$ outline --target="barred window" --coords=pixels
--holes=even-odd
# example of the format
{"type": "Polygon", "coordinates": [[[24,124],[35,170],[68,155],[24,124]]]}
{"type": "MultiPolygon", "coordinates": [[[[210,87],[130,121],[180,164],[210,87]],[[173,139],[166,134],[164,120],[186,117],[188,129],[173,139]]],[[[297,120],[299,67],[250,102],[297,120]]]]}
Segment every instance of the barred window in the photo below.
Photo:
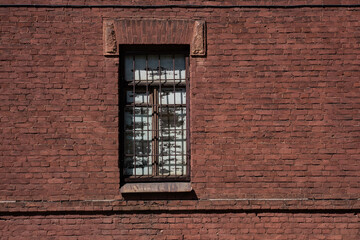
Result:
{"type": "Polygon", "coordinates": [[[123,145],[122,149],[123,155],[122,170],[125,181],[146,181],[181,180],[188,179],[189,173],[189,131],[188,86],[189,82],[188,75],[188,51],[172,51],[125,51],[122,58],[122,95],[123,145]]]}

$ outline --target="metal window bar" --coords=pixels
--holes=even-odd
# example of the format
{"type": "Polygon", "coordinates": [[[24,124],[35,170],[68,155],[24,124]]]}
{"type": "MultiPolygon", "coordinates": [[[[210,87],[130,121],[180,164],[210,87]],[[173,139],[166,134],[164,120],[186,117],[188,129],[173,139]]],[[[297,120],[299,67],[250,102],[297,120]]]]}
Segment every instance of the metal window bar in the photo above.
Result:
{"type": "MultiPolygon", "coordinates": [[[[182,166],[184,165],[184,142],[182,139],[181,144],[181,152],[182,152],[181,156],[181,160],[182,166]]],[[[181,139],[185,138],[184,137],[184,132],[183,123],[181,126],[181,139]]],[[[183,114],[183,108],[179,108],[182,110],[180,112],[183,119],[184,112],[183,114]]],[[[182,168],[182,175],[184,175],[184,168],[183,166],[182,168]]],[[[183,98],[181,95],[181,103],[183,103],[183,98]]]]}
{"type": "MultiPolygon", "coordinates": [[[[178,69],[179,79],[177,83],[176,79],[175,54],[172,54],[172,69],[167,70],[173,74],[172,84],[172,92],[165,93],[164,85],[169,86],[168,72],[164,69],[164,77],[162,77],[161,55],[158,55],[158,68],[156,74],[152,68],[152,82],[149,81],[149,62],[148,55],[145,55],[145,68],[146,76],[144,80],[139,72],[138,82],[136,78],[136,60],[135,55],[132,55],[132,77],[131,81],[133,102],[125,105],[125,108],[131,107],[133,115],[132,144],[133,151],[132,155],[133,163],[133,177],[140,177],[138,173],[141,172],[143,176],[153,177],[166,175],[163,169],[168,168],[168,172],[167,176],[184,176],[184,167],[187,176],[189,173],[189,143],[185,150],[184,143],[189,141],[189,111],[186,111],[186,129],[184,130],[184,110],[188,109],[189,99],[188,89],[186,92],[186,105],[183,101],[183,96],[184,92],[178,90],[184,89],[181,71],[178,69]],[[176,121],[178,118],[181,122],[181,147],[181,161],[180,165],[181,171],[177,171],[178,166],[177,157],[177,132],[178,130],[176,121]],[[173,126],[174,135],[171,137],[171,126],[170,115],[172,115],[174,127],[173,126]],[[154,86],[150,84],[156,82],[153,75],[157,74],[159,83],[154,86]],[[140,119],[142,123],[138,126],[142,129],[136,129],[136,119],[140,119]],[[151,112],[152,126],[150,126],[149,115],[150,106],[152,110],[151,112]],[[136,98],[138,90],[141,97],[141,101],[137,102],[136,98]],[[166,164],[164,151],[167,151],[168,157],[168,163],[166,164]],[[137,139],[136,134],[140,130],[141,134],[141,138],[137,139]],[[164,111],[167,111],[167,123],[164,118],[164,111]],[[142,164],[137,165],[137,158],[141,159],[142,164]],[[150,154],[150,139],[152,139],[152,150],[150,154]],[[136,111],[138,108],[140,116],[136,118],[136,111]],[[147,131],[146,144],[144,144],[145,139],[144,132],[147,131]],[[172,104],[169,95],[173,94],[173,102],[172,104]],[[167,140],[163,136],[167,130],[167,140]],[[137,171],[137,167],[142,167],[142,171],[137,171]],[[145,153],[144,149],[144,145],[148,145],[145,153]],[[173,154],[171,151],[173,137],[173,154]],[[147,119],[146,128],[144,122],[145,118],[147,119]],[[147,173],[143,168],[147,165],[147,173]],[[146,88],[141,91],[140,88],[144,88],[143,84],[146,88]],[[180,102],[177,102],[177,97],[179,97],[180,102]],[[171,108],[175,111],[171,114],[171,108]],[[160,129],[160,121],[162,121],[162,125],[160,129]],[[184,140],[184,132],[185,130],[186,136],[184,140]],[[145,84],[140,83],[145,80],[145,84]],[[144,118],[143,114],[148,115],[144,118]],[[179,113],[176,112],[179,107],[179,113]],[[167,141],[167,145],[163,142],[167,141]],[[172,173],[171,168],[174,167],[172,173]],[[144,99],[146,97],[146,104],[144,99]],[[136,147],[137,142],[139,146],[136,147]],[[171,160],[172,156],[174,160],[171,160]]],[[[185,82],[187,89],[189,84],[188,65],[188,57],[185,57],[185,82]]]]}
{"type": "Polygon", "coordinates": [[[153,111],[154,113],[152,121],[153,132],[154,136],[153,137],[154,141],[153,145],[154,157],[153,164],[154,162],[154,169],[156,177],[158,174],[159,176],[158,163],[158,155],[159,151],[158,147],[159,143],[158,133],[159,125],[158,123],[159,119],[159,115],[158,96],[158,92],[156,88],[154,88],[153,91],[153,111]]]}
{"type": "Polygon", "coordinates": [[[186,156],[186,166],[187,164],[186,171],[186,175],[190,176],[190,146],[189,148],[190,140],[190,113],[189,109],[190,103],[190,97],[188,93],[189,91],[190,93],[190,88],[189,84],[190,84],[189,78],[190,80],[189,69],[188,71],[189,65],[189,58],[187,55],[185,58],[185,64],[186,72],[185,70],[186,78],[186,93],[187,91],[186,98],[186,137],[187,141],[186,156]]]}
{"type": "MultiPolygon", "coordinates": [[[[147,151],[147,162],[149,166],[148,167],[148,176],[150,176],[150,169],[152,169],[153,168],[152,164],[153,165],[151,161],[154,158],[150,157],[149,152],[150,146],[149,137],[150,133],[149,128],[150,123],[149,122],[149,101],[148,76],[148,57],[146,54],[145,59],[146,79],[146,96],[147,114],[147,151]],[[150,167],[151,165],[151,168],[150,167]]],[[[152,132],[151,135],[152,136],[153,136],[152,132]]]]}
{"type": "Polygon", "coordinates": [[[163,115],[162,113],[163,109],[161,103],[162,105],[162,98],[161,100],[162,91],[161,84],[162,86],[161,72],[161,68],[160,55],[158,55],[158,66],[159,84],[159,90],[157,98],[158,99],[159,109],[159,122],[157,123],[159,126],[158,131],[160,131],[159,141],[159,155],[157,161],[158,165],[160,165],[160,154],[161,156],[161,169],[160,174],[161,176],[164,171],[164,167],[163,150],[163,131],[162,129],[160,130],[161,124],[160,126],[160,121],[164,120],[163,119],[163,115]]]}
{"type": "Polygon", "coordinates": [[[136,113],[135,108],[136,104],[136,96],[135,79],[135,56],[133,56],[133,65],[132,63],[133,69],[133,90],[132,95],[133,93],[133,127],[133,156],[134,172],[134,176],[136,176],[136,147],[135,128],[135,122],[136,118],[135,117],[136,113]]]}
{"type": "MultiPolygon", "coordinates": [[[[175,106],[176,102],[176,98],[175,75],[175,55],[172,55],[172,59],[173,73],[173,78],[174,82],[173,86],[174,98],[174,159],[175,175],[177,175],[177,155],[176,157],[177,151],[177,147],[176,140],[177,136],[176,127],[176,108],[175,106]]],[[[170,136],[170,131],[169,134],[170,136]]]]}

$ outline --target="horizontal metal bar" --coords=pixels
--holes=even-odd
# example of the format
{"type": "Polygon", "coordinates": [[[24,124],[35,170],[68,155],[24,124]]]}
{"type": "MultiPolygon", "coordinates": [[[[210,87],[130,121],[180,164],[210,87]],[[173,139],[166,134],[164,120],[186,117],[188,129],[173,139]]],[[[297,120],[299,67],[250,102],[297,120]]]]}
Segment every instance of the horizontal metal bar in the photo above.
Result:
{"type": "MultiPolygon", "coordinates": [[[[173,108],[174,106],[177,107],[186,107],[186,104],[160,104],[158,105],[154,104],[150,105],[149,103],[149,105],[145,103],[136,103],[135,102],[135,107],[146,107],[151,108],[153,106],[160,106],[160,105],[162,106],[169,107],[173,108]]],[[[134,104],[129,104],[125,105],[125,107],[133,107],[134,105],[134,104]]]]}
{"type": "Polygon", "coordinates": [[[150,176],[152,175],[146,176],[136,176],[126,175],[125,182],[155,182],[174,181],[188,181],[190,180],[189,176],[185,175],[177,175],[179,176],[171,175],[164,175],[150,176]]]}
{"type": "MultiPolygon", "coordinates": [[[[142,129],[138,130],[134,129],[136,130],[130,129],[125,129],[125,132],[131,133],[129,132],[134,132],[134,131],[138,133],[139,132],[143,132],[141,131],[148,132],[158,132],[162,130],[155,130],[149,129],[149,130],[147,129],[141,130],[142,129]]],[[[186,129],[184,128],[182,129],[178,129],[175,131],[179,131],[186,132],[186,129]]],[[[161,128],[164,129],[172,129],[170,128],[161,128]]]]}
{"type": "MultiPolygon", "coordinates": [[[[155,156],[163,157],[167,158],[164,160],[169,160],[169,157],[174,157],[174,155],[167,155],[155,154],[147,156],[148,155],[141,155],[137,154],[137,155],[128,154],[124,154],[126,158],[127,157],[133,157],[146,158],[152,156],[152,157],[155,156]]],[[[176,159],[177,160],[180,160],[180,156],[182,158],[188,156],[186,155],[182,155],[178,154],[179,159],[176,159]]],[[[181,163],[183,164],[179,165],[180,166],[186,166],[186,163],[181,163]]],[[[170,164],[164,164],[165,167],[165,165],[168,166],[172,166],[172,164],[168,165],[170,164]]],[[[143,168],[143,166],[139,167],[132,167],[135,168],[143,168]]],[[[175,161],[176,160],[175,159],[171,159],[173,160],[171,161],[175,161]]],[[[150,165],[145,165],[148,166],[152,166],[150,165]]]]}
{"type": "MultiPolygon", "coordinates": [[[[135,157],[133,156],[140,157],[147,157],[156,155],[157,156],[167,156],[165,157],[171,156],[175,156],[174,154],[170,155],[166,154],[153,154],[149,155],[141,154],[135,154],[137,155],[126,153],[128,154],[124,154],[125,157],[135,157]]],[[[180,156],[184,157],[182,156],[187,156],[187,154],[179,154],[175,155],[180,157],[180,156]]]]}
{"type": "Polygon", "coordinates": [[[135,45],[126,46],[126,51],[124,51],[124,54],[129,55],[158,55],[156,56],[163,55],[173,55],[171,56],[178,55],[182,55],[184,56],[188,55],[183,53],[188,51],[188,47],[186,44],[180,45],[182,44],[176,44],[156,45],[152,46],[151,49],[146,49],[146,53],[143,52],[145,51],[141,49],[142,45],[137,44],[133,44],[135,45]]]}
{"type": "Polygon", "coordinates": [[[162,86],[171,86],[171,87],[175,85],[177,87],[185,87],[186,85],[186,81],[184,80],[175,80],[175,83],[174,80],[168,79],[166,80],[162,79],[161,82],[158,80],[153,81],[139,80],[133,81],[129,80],[125,81],[128,82],[128,86],[132,87],[134,84],[135,81],[135,86],[144,86],[157,87],[161,85],[162,86]]]}

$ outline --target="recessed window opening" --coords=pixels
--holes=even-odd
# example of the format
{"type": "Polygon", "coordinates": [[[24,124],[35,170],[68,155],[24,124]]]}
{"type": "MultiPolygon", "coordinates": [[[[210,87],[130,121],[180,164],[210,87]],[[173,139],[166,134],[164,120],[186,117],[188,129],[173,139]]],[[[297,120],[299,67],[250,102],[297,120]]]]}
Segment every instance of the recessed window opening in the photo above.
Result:
{"type": "Polygon", "coordinates": [[[122,61],[123,71],[122,85],[123,89],[123,144],[123,175],[127,181],[160,180],[181,180],[188,179],[189,173],[189,111],[188,88],[189,80],[188,75],[189,51],[171,49],[163,51],[130,51],[124,52],[122,61]]]}

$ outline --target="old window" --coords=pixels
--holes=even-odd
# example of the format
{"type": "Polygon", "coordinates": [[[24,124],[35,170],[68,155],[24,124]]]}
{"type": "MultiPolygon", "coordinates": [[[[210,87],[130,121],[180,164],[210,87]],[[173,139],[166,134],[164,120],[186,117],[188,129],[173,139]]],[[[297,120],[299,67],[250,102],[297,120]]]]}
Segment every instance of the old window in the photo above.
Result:
{"type": "Polygon", "coordinates": [[[189,179],[189,106],[188,93],[189,87],[188,68],[189,62],[188,58],[189,50],[185,47],[173,46],[165,48],[153,46],[147,49],[132,46],[125,48],[125,51],[121,51],[121,55],[120,102],[121,107],[120,111],[122,140],[121,148],[122,156],[122,176],[126,182],[159,181],[183,181],[189,179]]]}

